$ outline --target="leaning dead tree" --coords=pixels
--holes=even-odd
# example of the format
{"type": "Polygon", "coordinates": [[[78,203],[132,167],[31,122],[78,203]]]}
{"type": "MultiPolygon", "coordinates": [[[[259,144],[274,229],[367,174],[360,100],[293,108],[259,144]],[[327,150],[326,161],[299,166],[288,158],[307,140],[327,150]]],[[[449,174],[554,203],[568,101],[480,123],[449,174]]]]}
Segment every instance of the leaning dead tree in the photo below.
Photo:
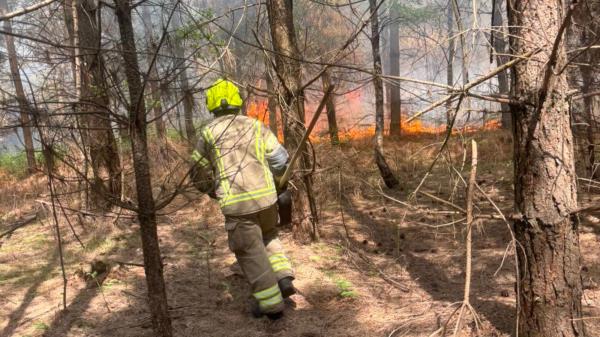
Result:
{"type": "Polygon", "coordinates": [[[511,36],[510,45],[512,54],[534,53],[528,61],[517,64],[513,69],[513,92],[520,104],[511,104],[511,111],[515,121],[514,139],[515,143],[515,206],[520,218],[515,223],[519,272],[518,285],[518,336],[535,337],[565,337],[584,336],[581,299],[582,287],[580,272],[580,252],[578,234],[578,221],[574,213],[577,208],[577,194],[572,135],[570,124],[568,86],[565,69],[568,61],[565,45],[565,31],[571,19],[572,8],[568,2],[564,8],[557,7],[556,1],[534,0],[526,2],[509,2],[509,24],[511,36]]]}
{"type": "MultiPolygon", "coordinates": [[[[331,145],[338,145],[340,141],[338,131],[336,111],[336,104],[335,95],[333,94],[328,97],[326,104],[327,119],[328,125],[328,129],[331,145]]],[[[322,81],[322,87],[324,95],[334,85],[332,80],[330,71],[327,69],[325,69],[321,77],[322,81]]]]}
{"type": "Polygon", "coordinates": [[[382,73],[382,67],[380,49],[380,30],[379,25],[378,10],[381,3],[376,0],[369,0],[371,17],[371,34],[370,38],[372,50],[373,64],[374,70],[373,82],[375,93],[375,147],[374,151],[375,155],[375,161],[378,167],[382,177],[387,187],[392,188],[398,185],[399,183],[388,164],[384,156],[383,142],[384,128],[384,99],[383,82],[381,77],[382,73]]]}

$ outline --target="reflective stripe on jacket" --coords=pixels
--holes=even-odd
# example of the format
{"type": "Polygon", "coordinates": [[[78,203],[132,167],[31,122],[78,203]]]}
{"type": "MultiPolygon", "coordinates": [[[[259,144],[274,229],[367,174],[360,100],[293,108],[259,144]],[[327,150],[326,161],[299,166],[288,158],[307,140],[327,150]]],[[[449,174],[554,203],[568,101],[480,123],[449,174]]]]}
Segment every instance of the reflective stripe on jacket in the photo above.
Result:
{"type": "Polygon", "coordinates": [[[218,183],[216,194],[224,215],[242,215],[257,212],[274,204],[278,200],[272,170],[276,172],[281,170],[280,164],[272,167],[275,163],[282,163],[282,154],[284,163],[287,159],[287,153],[270,130],[257,120],[241,115],[227,115],[215,119],[203,128],[201,138],[192,156],[194,160],[204,167],[210,166],[218,183]],[[272,158],[274,154],[278,154],[276,159],[272,158]]]}

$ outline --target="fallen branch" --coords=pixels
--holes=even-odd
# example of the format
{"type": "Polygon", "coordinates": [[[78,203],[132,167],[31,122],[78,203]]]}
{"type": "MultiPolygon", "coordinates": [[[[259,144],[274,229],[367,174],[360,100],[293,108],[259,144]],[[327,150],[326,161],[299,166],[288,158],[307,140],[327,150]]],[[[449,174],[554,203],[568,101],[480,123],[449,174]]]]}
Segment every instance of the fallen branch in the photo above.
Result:
{"type": "Polygon", "coordinates": [[[381,185],[378,184],[378,193],[385,198],[400,204],[410,209],[415,209],[415,207],[407,203],[390,196],[384,192],[381,186],[381,185]]]}
{"type": "Polygon", "coordinates": [[[115,260],[116,261],[110,261],[113,263],[118,264],[122,266],[127,266],[140,267],[144,267],[144,264],[140,263],[127,262],[115,260]]]}
{"type": "Polygon", "coordinates": [[[467,211],[461,207],[455,204],[443,199],[436,196],[427,192],[419,190],[418,193],[419,193],[428,197],[439,202],[451,207],[461,212],[462,213],[467,213],[467,211]]]}
{"type": "MultiPolygon", "coordinates": [[[[84,216],[94,217],[115,218],[123,218],[134,219],[137,217],[133,215],[125,215],[118,213],[118,214],[111,212],[107,212],[102,214],[90,212],[89,211],[81,210],[76,209],[64,206],[61,206],[62,209],[72,212],[80,214],[84,216]]],[[[38,200],[40,199],[34,201],[43,205],[50,206],[52,205],[52,203],[44,200],[38,200]]]]}
{"type": "Polygon", "coordinates": [[[572,215],[579,213],[584,213],[596,211],[600,210],[600,206],[598,205],[592,205],[594,206],[580,207],[568,213],[571,215],[572,215]]]}
{"type": "Polygon", "coordinates": [[[37,213],[26,216],[25,218],[18,221],[12,224],[10,229],[0,234],[0,238],[2,238],[11,234],[18,229],[23,227],[34,222],[38,217],[37,213]]]}

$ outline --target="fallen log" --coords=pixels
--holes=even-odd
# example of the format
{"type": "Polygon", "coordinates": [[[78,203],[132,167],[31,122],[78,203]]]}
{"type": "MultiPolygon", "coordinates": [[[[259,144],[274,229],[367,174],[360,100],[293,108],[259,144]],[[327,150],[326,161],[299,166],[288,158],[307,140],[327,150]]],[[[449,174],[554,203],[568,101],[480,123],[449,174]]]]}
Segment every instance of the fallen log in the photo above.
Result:
{"type": "Polygon", "coordinates": [[[12,224],[9,229],[1,234],[0,235],[0,239],[11,234],[18,229],[23,227],[34,222],[38,217],[38,213],[34,213],[29,215],[22,219],[12,224]]]}

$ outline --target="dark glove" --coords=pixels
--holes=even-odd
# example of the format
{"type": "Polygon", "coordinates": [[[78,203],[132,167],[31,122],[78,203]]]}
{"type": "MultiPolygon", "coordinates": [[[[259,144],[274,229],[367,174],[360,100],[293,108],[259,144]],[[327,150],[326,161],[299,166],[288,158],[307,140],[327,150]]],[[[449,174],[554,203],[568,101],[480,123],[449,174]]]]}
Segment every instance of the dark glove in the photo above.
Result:
{"type": "Polygon", "coordinates": [[[211,189],[208,193],[207,193],[210,198],[215,200],[218,199],[216,193],[216,188],[211,189]]]}
{"type": "Polygon", "coordinates": [[[216,184],[209,173],[204,169],[197,164],[196,164],[191,167],[190,172],[190,179],[196,189],[201,192],[209,195],[213,199],[217,199],[216,192],[216,184]]]}
{"type": "Polygon", "coordinates": [[[278,197],[277,202],[278,207],[279,221],[278,226],[285,226],[291,224],[292,220],[292,205],[293,205],[291,192],[288,190],[286,185],[286,189],[280,193],[278,193],[278,197]]]}

